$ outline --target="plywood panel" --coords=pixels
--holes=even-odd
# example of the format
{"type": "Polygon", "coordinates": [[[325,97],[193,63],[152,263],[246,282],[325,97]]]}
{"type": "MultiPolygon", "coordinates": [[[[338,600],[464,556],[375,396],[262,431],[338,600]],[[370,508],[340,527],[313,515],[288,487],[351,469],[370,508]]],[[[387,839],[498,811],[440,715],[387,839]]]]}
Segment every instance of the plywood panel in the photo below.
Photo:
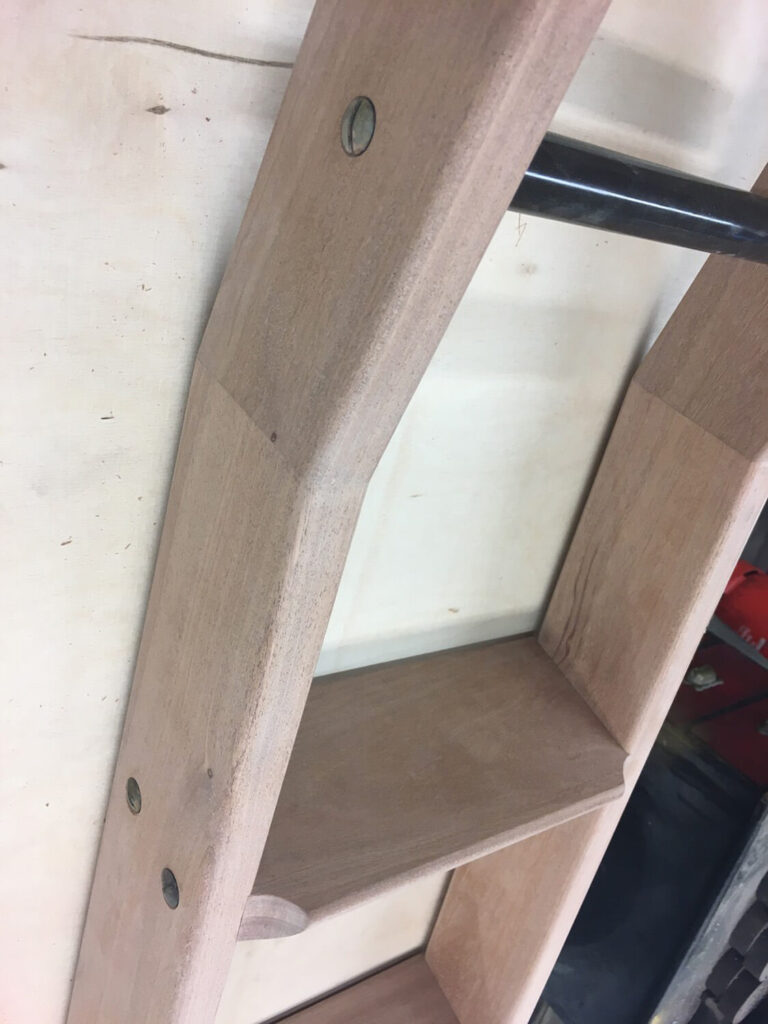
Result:
{"type": "MultiPolygon", "coordinates": [[[[4,629],[0,689],[4,720],[0,800],[14,826],[0,831],[0,1017],[61,1024],[70,984],[194,354],[291,72],[154,46],[78,39],[81,34],[156,38],[230,56],[293,62],[311,11],[311,0],[195,0],[14,3],[0,14],[4,137],[0,155],[2,298],[2,559],[9,585],[0,591],[4,629]],[[35,877],[35,903],[18,879],[35,877]]],[[[324,672],[534,628],[606,425],[634,353],[659,327],[696,271],[699,255],[528,218],[509,217],[500,227],[368,491],[322,659],[324,672]]],[[[559,130],[747,188],[765,159],[767,30],[762,0],[724,6],[721,0],[615,0],[555,120],[559,130]]],[[[254,1024],[269,988],[271,1014],[294,999],[296,968],[239,944],[225,1024],[254,1024]]],[[[371,924],[355,916],[352,952],[341,933],[317,933],[318,949],[301,945],[299,970],[338,985],[345,962],[362,971],[398,952],[382,942],[379,912],[371,924]]],[[[388,928],[405,919],[402,951],[411,948],[413,915],[428,925],[437,886],[412,895],[407,916],[394,904],[388,928]]]]}

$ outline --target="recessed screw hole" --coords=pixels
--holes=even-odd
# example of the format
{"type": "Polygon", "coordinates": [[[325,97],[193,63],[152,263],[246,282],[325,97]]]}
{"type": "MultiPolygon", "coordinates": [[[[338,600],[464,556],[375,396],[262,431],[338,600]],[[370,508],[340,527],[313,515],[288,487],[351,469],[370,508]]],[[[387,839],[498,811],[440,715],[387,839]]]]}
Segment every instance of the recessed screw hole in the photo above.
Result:
{"type": "Polygon", "coordinates": [[[270,439],[272,443],[275,443],[277,439],[277,434],[278,433],[274,432],[270,435],[270,439]]]}
{"type": "Polygon", "coordinates": [[[142,805],[142,800],[141,791],[137,780],[133,777],[129,777],[126,783],[126,798],[130,811],[135,815],[140,813],[142,805]]]}
{"type": "Polygon", "coordinates": [[[179,906],[179,888],[174,873],[167,867],[162,870],[161,879],[163,896],[168,908],[175,909],[179,906]]]}
{"type": "Polygon", "coordinates": [[[345,152],[349,155],[355,157],[362,155],[370,145],[374,134],[376,122],[376,115],[374,105],[368,97],[358,96],[349,103],[343,115],[341,125],[341,141],[345,152]]]}
{"type": "Polygon", "coordinates": [[[210,768],[208,768],[207,771],[207,775],[209,779],[212,778],[213,778],[213,770],[210,768]]]}

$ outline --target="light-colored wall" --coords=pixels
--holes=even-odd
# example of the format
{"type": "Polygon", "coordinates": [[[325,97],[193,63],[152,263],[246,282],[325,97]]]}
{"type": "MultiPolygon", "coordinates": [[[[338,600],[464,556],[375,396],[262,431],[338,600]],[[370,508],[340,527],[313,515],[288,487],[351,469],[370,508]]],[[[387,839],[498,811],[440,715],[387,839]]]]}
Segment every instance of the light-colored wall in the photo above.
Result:
{"type": "MultiPolygon", "coordinates": [[[[6,1024],[58,1024],[63,1018],[191,365],[206,317],[290,72],[134,42],[85,40],[80,35],[156,38],[226,54],[291,62],[306,25],[312,0],[137,0],[132,1],[12,0],[1,11],[0,284],[2,291],[0,434],[3,550],[0,773],[0,1021],[6,1024]]],[[[533,627],[626,374],[681,295],[701,261],[696,254],[508,214],[369,488],[320,662],[323,672],[533,627]]],[[[768,10],[762,0],[616,0],[556,118],[555,129],[747,188],[768,157],[768,10]]],[[[253,1024],[420,944],[443,883],[437,877],[291,939],[239,945],[217,1024],[253,1024]]]]}

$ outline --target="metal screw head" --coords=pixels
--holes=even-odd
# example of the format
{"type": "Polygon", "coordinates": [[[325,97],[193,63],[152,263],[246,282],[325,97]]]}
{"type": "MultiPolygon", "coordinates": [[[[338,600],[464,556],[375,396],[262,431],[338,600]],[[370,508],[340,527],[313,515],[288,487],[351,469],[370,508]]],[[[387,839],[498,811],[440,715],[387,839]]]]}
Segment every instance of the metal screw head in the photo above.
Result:
{"type": "Polygon", "coordinates": [[[126,797],[129,808],[132,814],[137,815],[141,811],[142,803],[141,791],[137,780],[133,777],[129,777],[126,783],[126,797]]]}
{"type": "Polygon", "coordinates": [[[684,679],[684,684],[691,686],[698,693],[723,684],[723,680],[719,678],[717,673],[713,667],[708,665],[692,666],[688,671],[684,679]]]}
{"type": "Polygon", "coordinates": [[[174,873],[167,867],[162,870],[161,879],[163,896],[166,903],[171,909],[176,909],[179,904],[179,888],[174,873]]]}
{"type": "Polygon", "coordinates": [[[341,123],[341,141],[345,152],[349,155],[354,157],[362,155],[369,146],[374,135],[376,120],[375,108],[372,102],[368,97],[358,96],[350,102],[345,111],[341,123]]]}

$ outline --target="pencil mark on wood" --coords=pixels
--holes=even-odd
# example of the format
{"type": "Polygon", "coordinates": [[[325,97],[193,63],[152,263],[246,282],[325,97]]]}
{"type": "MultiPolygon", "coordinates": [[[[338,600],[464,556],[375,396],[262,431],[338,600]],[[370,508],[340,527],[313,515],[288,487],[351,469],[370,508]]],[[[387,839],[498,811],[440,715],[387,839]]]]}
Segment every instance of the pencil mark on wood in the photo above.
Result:
{"type": "Polygon", "coordinates": [[[93,41],[147,45],[163,47],[207,58],[270,68],[289,69],[293,68],[293,63],[221,53],[170,41],[149,37],[109,35],[95,35],[74,33],[73,38],[93,41]]]}

